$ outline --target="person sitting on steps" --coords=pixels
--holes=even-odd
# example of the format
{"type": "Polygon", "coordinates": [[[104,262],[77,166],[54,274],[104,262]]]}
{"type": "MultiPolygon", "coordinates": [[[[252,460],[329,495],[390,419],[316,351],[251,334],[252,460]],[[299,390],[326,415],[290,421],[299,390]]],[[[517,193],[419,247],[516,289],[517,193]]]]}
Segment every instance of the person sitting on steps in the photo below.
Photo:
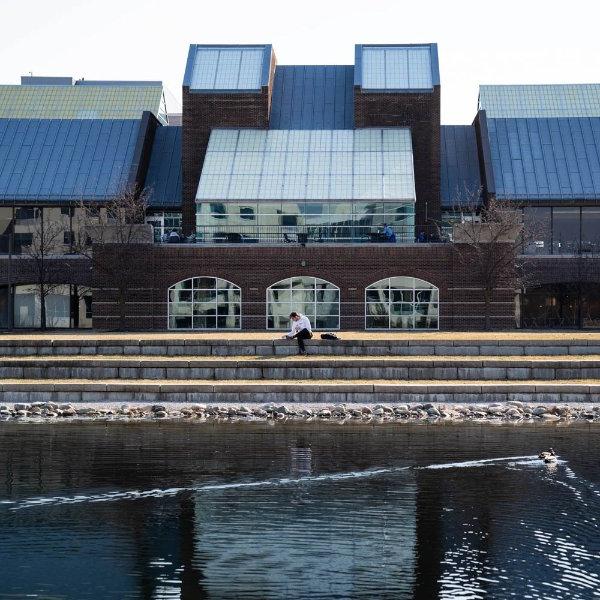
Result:
{"type": "Polygon", "coordinates": [[[293,323],[291,331],[284,337],[288,339],[297,339],[300,355],[306,355],[306,350],[304,340],[312,338],[312,330],[310,320],[306,316],[294,311],[290,314],[290,318],[293,323]]]}

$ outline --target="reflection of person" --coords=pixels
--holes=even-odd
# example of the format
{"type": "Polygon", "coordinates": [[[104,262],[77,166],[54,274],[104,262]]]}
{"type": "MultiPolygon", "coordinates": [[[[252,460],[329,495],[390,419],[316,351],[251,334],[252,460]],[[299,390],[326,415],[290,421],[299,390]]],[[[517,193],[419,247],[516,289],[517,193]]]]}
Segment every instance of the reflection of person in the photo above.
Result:
{"type": "Polygon", "coordinates": [[[386,223],[384,223],[383,233],[385,237],[387,242],[395,243],[396,241],[396,237],[394,232],[392,228],[386,223]]]}
{"type": "Polygon", "coordinates": [[[180,241],[180,237],[176,230],[171,230],[170,234],[169,235],[169,243],[179,243],[180,241]]]}
{"type": "Polygon", "coordinates": [[[284,337],[291,339],[297,339],[299,350],[299,354],[304,355],[306,352],[304,340],[312,338],[312,328],[309,320],[306,316],[294,311],[289,315],[293,323],[291,331],[284,337]]]}

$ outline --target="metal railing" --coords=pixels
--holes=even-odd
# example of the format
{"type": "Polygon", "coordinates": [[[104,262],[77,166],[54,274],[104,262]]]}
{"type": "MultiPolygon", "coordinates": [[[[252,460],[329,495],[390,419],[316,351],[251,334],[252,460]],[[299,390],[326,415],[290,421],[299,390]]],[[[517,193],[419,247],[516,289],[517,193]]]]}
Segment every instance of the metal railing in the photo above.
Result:
{"type": "Polygon", "coordinates": [[[393,243],[404,244],[446,242],[451,240],[434,226],[416,228],[412,226],[392,227],[392,235],[386,235],[382,228],[367,226],[291,226],[231,225],[229,226],[201,226],[196,228],[196,232],[190,236],[174,236],[161,240],[162,243],[247,244],[275,245],[296,244],[346,244],[393,243]]]}

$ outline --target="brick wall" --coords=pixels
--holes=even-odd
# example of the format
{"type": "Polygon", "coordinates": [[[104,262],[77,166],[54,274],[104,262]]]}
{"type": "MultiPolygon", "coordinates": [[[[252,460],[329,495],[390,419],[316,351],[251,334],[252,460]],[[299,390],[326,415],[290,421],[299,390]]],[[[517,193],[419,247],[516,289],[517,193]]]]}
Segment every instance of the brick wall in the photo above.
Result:
{"type": "MultiPolygon", "coordinates": [[[[163,330],[167,328],[167,290],[174,283],[193,276],[211,276],[227,279],[242,288],[243,329],[265,329],[266,289],[275,282],[292,276],[303,275],[324,278],[341,289],[341,329],[364,329],[364,288],[377,280],[393,276],[414,276],[430,282],[440,289],[440,329],[481,329],[484,323],[482,293],[478,282],[473,280],[472,271],[455,254],[451,245],[439,244],[410,246],[302,246],[267,247],[234,245],[217,247],[169,246],[144,246],[133,252],[130,259],[139,266],[133,279],[127,305],[126,327],[132,329],[152,329],[163,330]]],[[[110,281],[97,274],[94,281],[94,327],[113,329],[118,327],[116,300],[110,281]]],[[[514,290],[506,288],[496,291],[492,308],[494,329],[515,327],[514,310],[514,290]]],[[[100,251],[109,252],[109,247],[100,251]]]]}
{"type": "Polygon", "coordinates": [[[441,130],[440,109],[440,86],[435,86],[432,93],[382,93],[364,92],[357,86],[354,90],[354,106],[355,128],[368,127],[405,126],[411,128],[414,160],[416,193],[417,198],[416,209],[416,226],[439,220],[441,212],[440,187],[440,134],[441,130]]]}
{"type": "MultiPolygon", "coordinates": [[[[49,283],[72,284],[86,286],[91,286],[92,281],[91,264],[89,260],[84,258],[74,258],[60,257],[47,259],[46,273],[49,283]]],[[[33,260],[25,256],[18,256],[12,258],[12,274],[10,278],[12,284],[34,284],[37,280],[37,270],[33,260]]],[[[0,285],[7,285],[9,278],[9,261],[7,256],[1,256],[0,261],[0,285]]]]}

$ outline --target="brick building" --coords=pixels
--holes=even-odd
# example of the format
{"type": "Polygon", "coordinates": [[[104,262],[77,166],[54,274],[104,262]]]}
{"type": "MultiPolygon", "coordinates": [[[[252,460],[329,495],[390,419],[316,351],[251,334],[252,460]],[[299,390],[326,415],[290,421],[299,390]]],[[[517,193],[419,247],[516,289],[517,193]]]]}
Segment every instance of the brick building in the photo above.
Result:
{"type": "Polygon", "coordinates": [[[64,257],[73,238],[75,206],[82,201],[99,205],[125,186],[147,187],[150,199],[146,221],[154,227],[154,243],[131,248],[132,277],[123,324],[129,329],[285,329],[291,309],[306,313],[318,329],[476,329],[484,327],[482,283],[451,239],[451,225],[461,219],[477,219],[476,210],[464,208],[464,191],[479,205],[493,197],[516,202],[526,222],[547,223],[549,228],[524,249],[529,272],[523,290],[507,281],[495,289],[491,309],[492,327],[593,327],[600,324],[600,306],[596,303],[600,264],[596,257],[600,193],[600,86],[482,86],[473,125],[440,125],[441,86],[436,44],[356,45],[354,64],[329,66],[279,65],[271,45],[220,46],[191,44],[182,85],[182,110],[166,106],[167,96],[159,82],[74,82],[60,78],[24,78],[21,86],[0,86],[0,210],[3,226],[0,266],[0,309],[2,324],[29,327],[40,323],[35,277],[27,258],[28,235],[40,220],[64,221],[64,248],[53,256],[52,326],[92,326],[109,330],[120,326],[114,281],[77,256],[64,257]]]}

